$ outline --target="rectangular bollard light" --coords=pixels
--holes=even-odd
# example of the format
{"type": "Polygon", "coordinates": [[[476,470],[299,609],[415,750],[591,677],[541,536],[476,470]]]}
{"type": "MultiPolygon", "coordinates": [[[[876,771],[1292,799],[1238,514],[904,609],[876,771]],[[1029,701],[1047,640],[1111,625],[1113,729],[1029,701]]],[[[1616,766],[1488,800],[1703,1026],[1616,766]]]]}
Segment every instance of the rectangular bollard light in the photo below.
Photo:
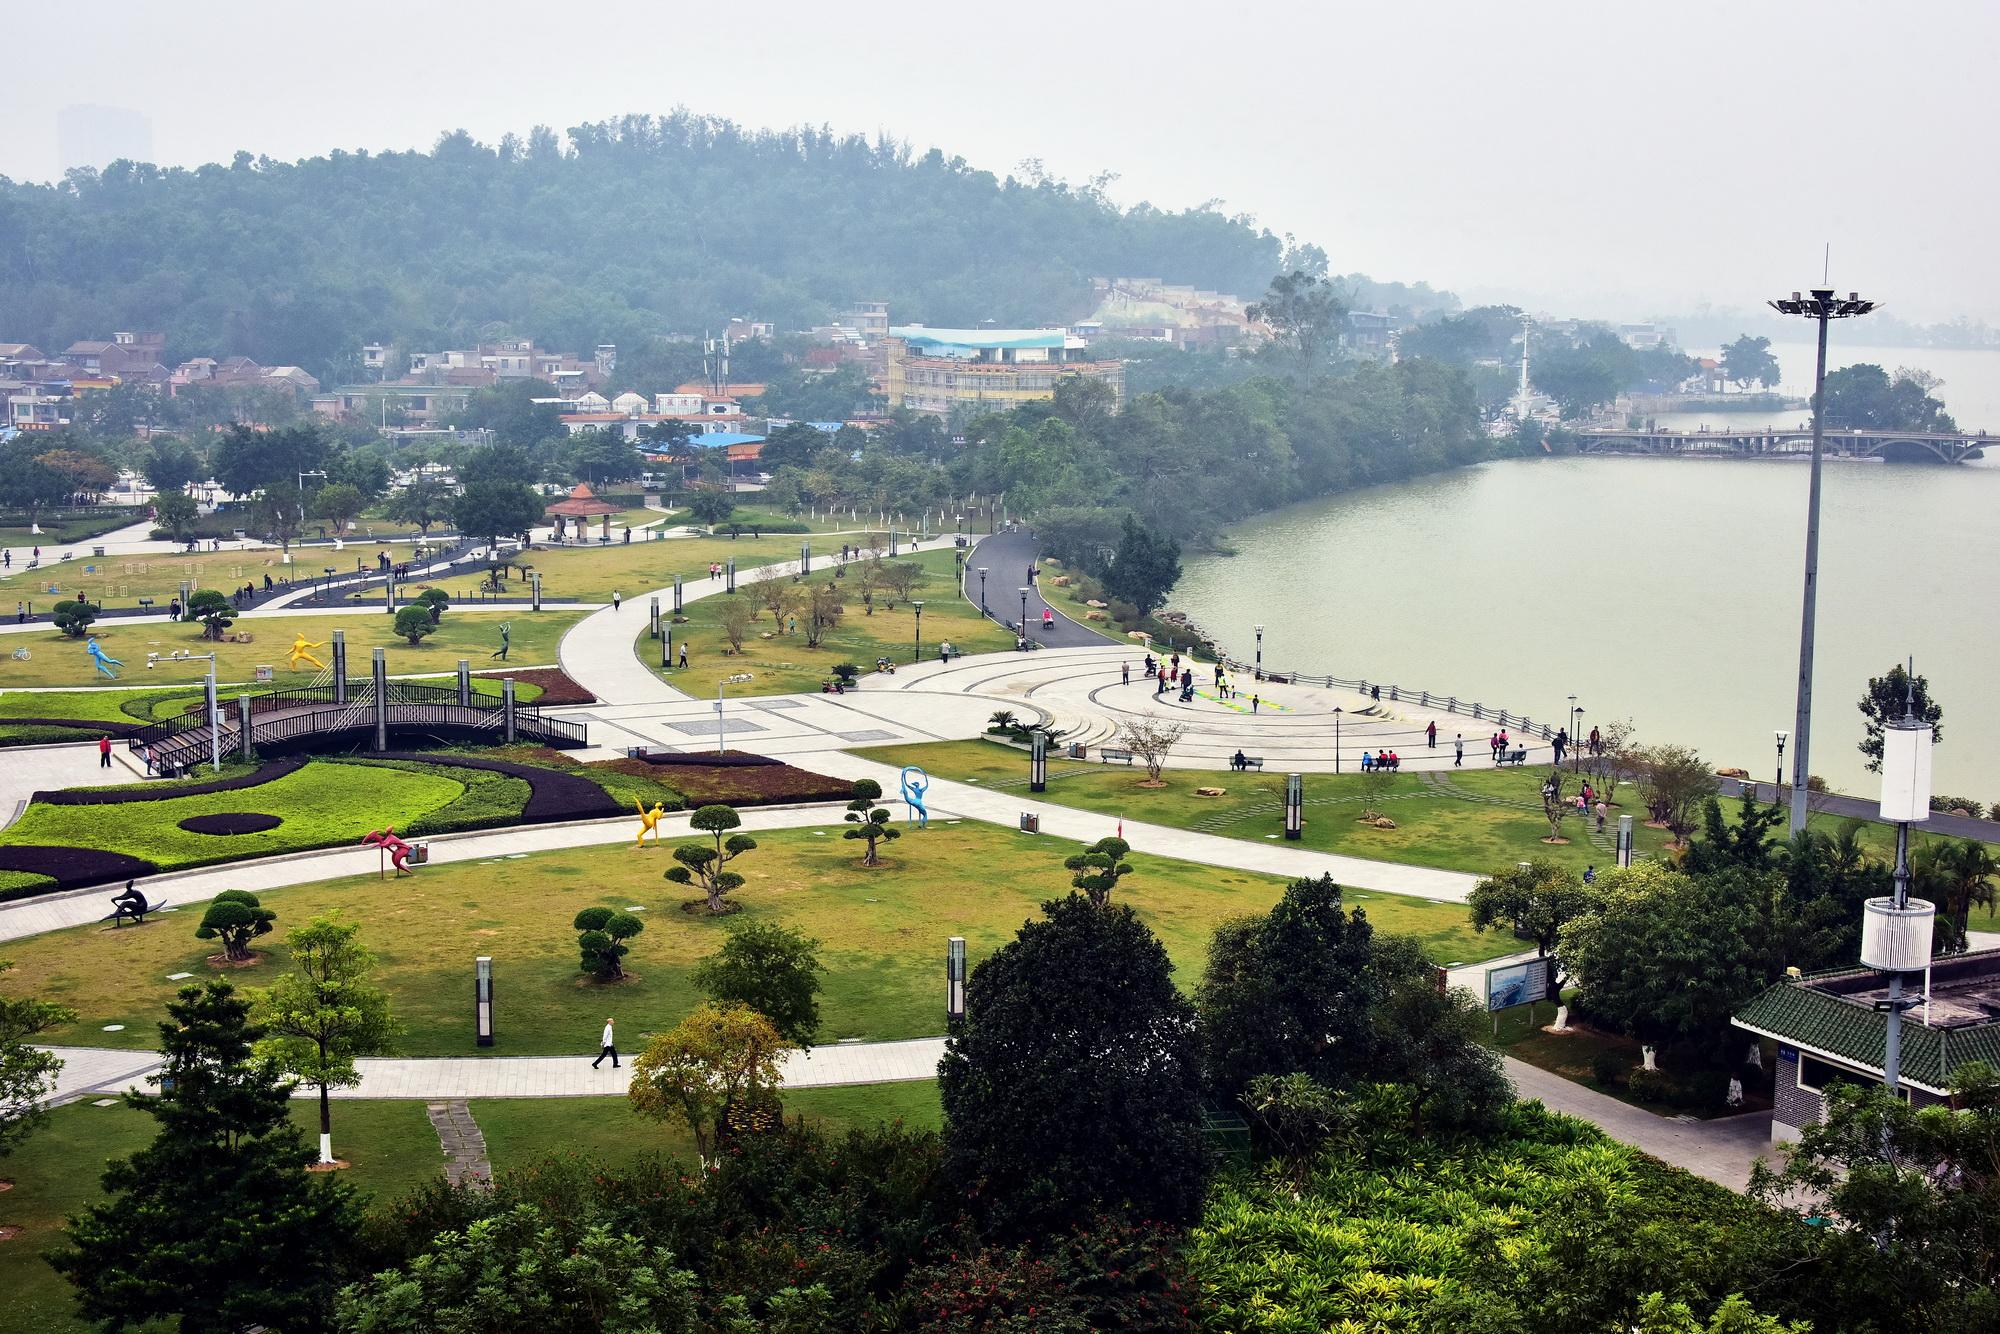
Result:
{"type": "Polygon", "coordinates": [[[1037,793],[1046,791],[1047,733],[1037,728],[1031,735],[1031,763],[1030,790],[1037,793]]]}
{"type": "Polygon", "coordinates": [[[494,1044],[494,1027],[493,962],[491,956],[477,956],[476,961],[475,1000],[475,1024],[476,1046],[489,1047],[494,1044]]]}
{"type": "Polygon", "coordinates": [[[503,709],[503,734],[506,744],[512,744],[516,741],[517,722],[515,680],[507,676],[502,683],[503,709]]]}
{"type": "Polygon", "coordinates": [[[802,542],[801,551],[801,576],[809,575],[811,571],[811,551],[809,542],[802,542]]]}
{"type": "Polygon", "coordinates": [[[736,592],[736,576],[735,559],[731,557],[725,561],[725,592],[732,594],[736,592]]]}
{"type": "Polygon", "coordinates": [[[673,610],[674,614],[680,614],[683,609],[682,575],[675,574],[673,584],[673,610]]]}
{"type": "Polygon", "coordinates": [[[965,1014],[965,990],[967,977],[965,937],[953,936],[948,939],[947,968],[947,1023],[964,1019],[965,1014]]]}
{"type": "Polygon", "coordinates": [[[241,759],[247,763],[252,762],[254,755],[252,717],[252,697],[247,693],[238,695],[238,709],[241,759]]]}
{"type": "Polygon", "coordinates": [[[541,573],[537,571],[531,574],[531,611],[536,612],[542,611],[541,573]]]}
{"type": "Polygon", "coordinates": [[[1284,837],[1288,840],[1299,840],[1302,836],[1303,783],[1301,774],[1288,774],[1286,783],[1284,837]]]}
{"type": "Polygon", "coordinates": [[[661,627],[660,600],[656,595],[650,599],[650,636],[656,639],[660,637],[661,627]]]}
{"type": "Polygon", "coordinates": [[[461,659],[457,663],[457,701],[460,707],[471,707],[471,691],[469,661],[461,659]]]}
{"type": "Polygon", "coordinates": [[[386,667],[386,650],[380,646],[372,649],[372,670],[374,694],[374,749],[381,751],[388,749],[388,719],[387,714],[389,698],[386,667]]]}
{"type": "Polygon", "coordinates": [[[1616,862],[1619,867],[1630,867],[1633,859],[1633,818],[1630,814],[1620,815],[1616,846],[1616,862]]]}

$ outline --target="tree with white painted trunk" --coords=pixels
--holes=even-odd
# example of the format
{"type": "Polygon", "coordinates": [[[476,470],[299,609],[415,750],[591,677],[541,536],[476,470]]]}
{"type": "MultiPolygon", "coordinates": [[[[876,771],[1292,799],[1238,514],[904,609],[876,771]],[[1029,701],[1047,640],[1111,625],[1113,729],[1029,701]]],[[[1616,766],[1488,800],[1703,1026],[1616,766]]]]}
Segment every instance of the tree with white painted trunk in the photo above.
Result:
{"type": "Polygon", "coordinates": [[[272,1058],[285,1072],[318,1089],[320,1108],[319,1162],[332,1164],[330,1090],[360,1084],[355,1058],[382,1053],[396,1031],[387,992],[368,983],[376,958],[358,941],[358,926],[322,914],[287,934],[287,947],[296,969],[265,990],[252,993],[256,1014],[267,1035],[257,1044],[259,1054],[272,1058]]]}

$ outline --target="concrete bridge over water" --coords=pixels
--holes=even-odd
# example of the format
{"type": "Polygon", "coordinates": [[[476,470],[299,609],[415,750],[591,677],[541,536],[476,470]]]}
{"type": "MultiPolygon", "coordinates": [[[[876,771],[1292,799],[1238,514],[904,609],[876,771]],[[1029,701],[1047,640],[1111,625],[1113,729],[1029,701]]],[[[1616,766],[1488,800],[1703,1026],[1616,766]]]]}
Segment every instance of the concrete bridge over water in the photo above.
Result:
{"type": "MultiPolygon", "coordinates": [[[[1579,453],[1736,457],[1810,457],[1813,436],[1809,427],[1686,431],[1638,428],[1585,428],[1577,431],[1579,453]]],[[[1827,430],[1823,442],[1827,457],[1890,462],[1959,463],[1980,456],[1985,446],[2000,439],[1985,433],[1939,433],[1872,430],[1827,430]]]]}

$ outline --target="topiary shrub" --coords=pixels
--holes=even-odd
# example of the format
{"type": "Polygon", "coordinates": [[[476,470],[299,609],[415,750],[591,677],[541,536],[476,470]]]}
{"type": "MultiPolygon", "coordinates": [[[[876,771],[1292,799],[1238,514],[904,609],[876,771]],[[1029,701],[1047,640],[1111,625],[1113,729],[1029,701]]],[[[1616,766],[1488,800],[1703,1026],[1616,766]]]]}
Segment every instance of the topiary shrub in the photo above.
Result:
{"type": "Polygon", "coordinates": [[[1671,1102],[1673,1094],[1672,1084],[1665,1071],[1637,1068],[1629,1071],[1626,1077],[1627,1092],[1636,1100],[1658,1103],[1671,1102]]]}
{"type": "Polygon", "coordinates": [[[57,603],[52,611],[52,619],[56,628],[72,638],[82,637],[98,616],[99,608],[86,600],[65,600],[57,603]]]}
{"type": "Polygon", "coordinates": [[[430,610],[426,606],[411,604],[402,608],[397,612],[393,625],[394,633],[404,638],[412,645],[417,645],[437,627],[430,610]]]}
{"type": "Polygon", "coordinates": [[[414,604],[425,608],[434,626],[440,620],[443,612],[450,604],[449,594],[441,588],[429,588],[419,595],[414,604]]]}
{"type": "Polygon", "coordinates": [[[1617,1051],[1602,1051],[1593,1058],[1591,1065],[1592,1077],[1598,1084],[1609,1087],[1618,1083],[1626,1074],[1630,1066],[1629,1058],[1617,1051]]]}
{"type": "Polygon", "coordinates": [[[581,933],[578,941],[582,969],[601,980],[616,980],[625,976],[621,960],[629,951],[623,942],[640,934],[644,928],[644,923],[630,913],[599,906],[583,909],[573,918],[573,927],[581,933]]]}
{"type": "Polygon", "coordinates": [[[256,937],[270,932],[276,916],[275,910],[262,909],[256,895],[246,891],[228,890],[220,893],[211,902],[196,932],[198,940],[222,939],[226,959],[239,962],[251,958],[250,942],[256,937]]]}

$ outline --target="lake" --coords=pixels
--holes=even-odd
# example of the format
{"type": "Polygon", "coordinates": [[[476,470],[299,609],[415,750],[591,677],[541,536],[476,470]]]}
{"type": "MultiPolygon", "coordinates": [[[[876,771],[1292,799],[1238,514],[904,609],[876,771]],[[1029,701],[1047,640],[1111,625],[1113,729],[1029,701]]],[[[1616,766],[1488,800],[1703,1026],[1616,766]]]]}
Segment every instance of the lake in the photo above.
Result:
{"type": "MultiPolygon", "coordinates": [[[[1776,767],[1773,731],[1793,727],[1807,467],[1796,461],[1614,457],[1510,460],[1312,502],[1249,520],[1230,534],[1236,557],[1190,557],[1170,601],[1240,658],[1251,657],[1254,623],[1265,625],[1264,658],[1271,667],[1379,680],[1560,721],[1574,693],[1591,721],[1630,716],[1642,741],[1688,743],[1712,762],[1770,776],[1776,767]]],[[[1825,475],[1812,769],[1838,788],[1872,796],[1876,785],[1857,749],[1863,723],[1855,705],[1868,680],[1911,653],[1945,711],[1943,741],[1935,751],[1935,790],[1986,802],[2000,800],[2000,712],[1983,699],[2000,659],[1993,581],[2000,576],[2000,462],[1950,468],[1829,462],[1825,475]]],[[[1958,356],[2000,368],[2000,354],[1886,349],[1887,365],[1929,365],[1948,380],[1942,396],[1964,425],[2000,425],[1980,404],[2000,375],[1969,383],[1958,356]]]]}

